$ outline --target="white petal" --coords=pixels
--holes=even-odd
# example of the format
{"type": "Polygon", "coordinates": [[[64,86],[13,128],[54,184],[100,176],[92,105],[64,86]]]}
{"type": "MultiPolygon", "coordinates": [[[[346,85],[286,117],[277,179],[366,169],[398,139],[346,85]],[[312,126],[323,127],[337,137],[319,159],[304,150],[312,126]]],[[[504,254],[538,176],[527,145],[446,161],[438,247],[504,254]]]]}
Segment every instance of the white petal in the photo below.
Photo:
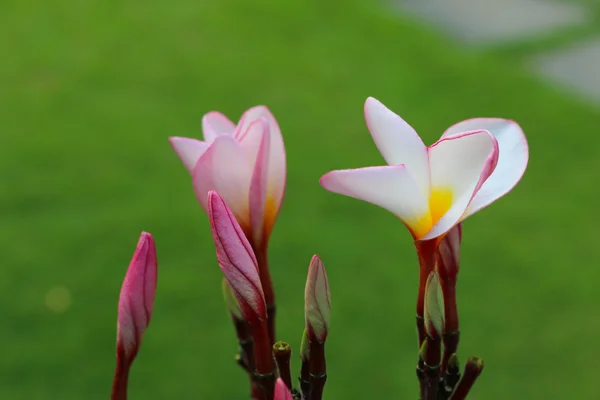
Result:
{"type": "MultiPolygon", "coordinates": [[[[463,216],[474,195],[496,166],[498,150],[496,140],[488,131],[473,131],[443,138],[429,148],[431,175],[432,199],[436,198],[434,193],[448,191],[451,195],[451,204],[449,209],[433,227],[429,233],[421,239],[425,240],[432,239],[444,234],[464,218],[463,216]]],[[[431,213],[436,214],[433,204],[431,213]]]]}
{"type": "Polygon", "coordinates": [[[266,229],[269,233],[274,223],[282,202],[285,190],[286,182],[286,156],[283,139],[280,128],[275,118],[269,109],[265,106],[255,106],[246,111],[240,119],[234,135],[238,139],[242,138],[252,122],[262,117],[266,119],[269,126],[270,142],[267,178],[268,180],[267,186],[266,229]]]}
{"type": "Polygon", "coordinates": [[[204,154],[208,147],[207,143],[195,139],[180,137],[170,137],[169,140],[173,148],[183,163],[187,170],[191,173],[200,157],[204,154]]]}
{"type": "Polygon", "coordinates": [[[260,243],[265,238],[264,235],[267,199],[268,173],[268,164],[270,145],[269,125],[267,121],[264,117],[260,117],[252,122],[244,134],[239,137],[239,142],[246,154],[253,171],[249,197],[249,211],[253,234],[254,243],[260,243]]]}
{"type": "Polygon", "coordinates": [[[520,126],[514,121],[497,118],[477,118],[463,121],[449,128],[444,134],[445,136],[464,131],[484,129],[490,132],[498,142],[499,152],[498,163],[493,173],[484,183],[473,199],[466,212],[469,215],[487,206],[510,191],[521,179],[527,167],[529,154],[527,140],[520,126]]]}
{"type": "Polygon", "coordinates": [[[192,175],[194,189],[198,200],[206,212],[208,208],[208,192],[213,189],[222,197],[244,230],[248,233],[250,229],[249,208],[249,193],[253,170],[244,151],[241,146],[232,136],[222,135],[217,137],[208,149],[198,161],[192,175]]]}
{"type": "Polygon", "coordinates": [[[429,196],[430,178],[427,148],[414,129],[400,117],[376,99],[370,97],[365,101],[364,112],[367,125],[377,147],[384,158],[389,165],[397,165],[404,164],[414,177],[425,196],[429,196]]]}
{"type": "Polygon", "coordinates": [[[417,236],[428,231],[431,224],[427,200],[419,188],[414,178],[404,165],[395,166],[371,167],[356,169],[332,171],[323,176],[320,181],[321,185],[327,190],[372,203],[388,210],[400,218],[409,228],[413,234],[417,236]]]}
{"type": "Polygon", "coordinates": [[[218,135],[227,134],[233,134],[236,128],[235,124],[226,117],[226,116],[219,112],[211,111],[203,116],[202,122],[202,126],[203,134],[205,141],[210,144],[218,135]]]}

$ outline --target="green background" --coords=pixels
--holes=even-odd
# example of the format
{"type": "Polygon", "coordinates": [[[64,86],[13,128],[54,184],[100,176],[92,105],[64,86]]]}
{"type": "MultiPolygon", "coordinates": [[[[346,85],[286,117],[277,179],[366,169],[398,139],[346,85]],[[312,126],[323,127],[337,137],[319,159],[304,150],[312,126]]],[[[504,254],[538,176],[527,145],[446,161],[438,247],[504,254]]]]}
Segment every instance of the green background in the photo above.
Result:
{"type": "MultiPolygon", "coordinates": [[[[107,399],[114,366],[116,311],[120,286],[141,230],[151,231],[157,241],[160,271],[154,316],[130,379],[131,399],[243,399],[248,394],[246,377],[233,362],[236,340],[221,300],[220,279],[207,219],[194,198],[189,175],[170,147],[167,136],[201,137],[201,115],[216,109],[236,120],[245,109],[257,104],[267,104],[281,124],[288,155],[287,195],[272,237],[270,253],[279,306],[278,335],[298,349],[303,323],[303,288],[311,254],[320,253],[329,272],[333,306],[331,331],[327,348],[329,373],[325,396],[330,399],[417,398],[414,309],[418,262],[408,232],[394,216],[372,205],[326,192],[318,185],[319,176],[332,169],[379,165],[383,163],[365,126],[361,108],[367,96],[375,96],[411,123],[429,144],[434,142],[448,125],[469,117],[494,116],[514,119],[522,125],[530,144],[530,164],[523,180],[512,193],[465,222],[459,288],[459,306],[462,325],[461,361],[471,354],[484,358],[487,367],[473,392],[473,399],[600,399],[597,365],[600,301],[597,234],[599,115],[591,106],[550,88],[526,70],[521,57],[535,45],[468,50],[425,27],[367,1],[241,1],[25,1],[7,0],[0,7],[0,399],[107,399]]],[[[560,34],[543,43],[560,42],[560,34]]]]}

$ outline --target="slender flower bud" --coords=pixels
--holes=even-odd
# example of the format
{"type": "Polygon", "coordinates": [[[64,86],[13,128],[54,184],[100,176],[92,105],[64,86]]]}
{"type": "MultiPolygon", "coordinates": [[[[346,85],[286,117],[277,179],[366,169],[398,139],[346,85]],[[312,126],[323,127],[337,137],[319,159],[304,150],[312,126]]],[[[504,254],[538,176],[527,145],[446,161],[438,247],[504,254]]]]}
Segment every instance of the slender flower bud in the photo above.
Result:
{"type": "Polygon", "coordinates": [[[242,321],[243,317],[242,311],[237,300],[233,291],[226,278],[223,278],[222,285],[222,290],[224,299],[227,309],[232,316],[242,321]]]}
{"type": "Polygon", "coordinates": [[[140,348],[143,336],[151,318],[154,302],[157,280],[157,261],[155,244],[150,233],[142,232],[137,247],[128,269],[121,289],[118,308],[117,339],[117,364],[111,398],[115,400],[125,400],[127,395],[127,385],[129,370],[140,348]]]}
{"type": "Polygon", "coordinates": [[[214,191],[208,191],[208,209],[213,237],[216,247],[216,252],[219,265],[228,282],[244,316],[248,321],[266,320],[266,305],[258,271],[257,261],[254,253],[242,229],[223,199],[214,191]]]}
{"type": "Polygon", "coordinates": [[[432,271],[429,276],[426,284],[424,316],[425,320],[425,328],[428,335],[433,338],[440,337],[444,331],[444,303],[438,275],[436,271],[432,271]]]}
{"type": "Polygon", "coordinates": [[[324,265],[318,256],[314,255],[311,261],[308,274],[305,291],[305,320],[308,338],[312,341],[316,341],[320,343],[324,343],[327,337],[330,321],[330,313],[331,309],[329,285],[324,265]]]}
{"type": "Polygon", "coordinates": [[[292,394],[291,393],[284,382],[281,378],[278,378],[276,383],[274,395],[274,400],[293,400],[292,394]]]}

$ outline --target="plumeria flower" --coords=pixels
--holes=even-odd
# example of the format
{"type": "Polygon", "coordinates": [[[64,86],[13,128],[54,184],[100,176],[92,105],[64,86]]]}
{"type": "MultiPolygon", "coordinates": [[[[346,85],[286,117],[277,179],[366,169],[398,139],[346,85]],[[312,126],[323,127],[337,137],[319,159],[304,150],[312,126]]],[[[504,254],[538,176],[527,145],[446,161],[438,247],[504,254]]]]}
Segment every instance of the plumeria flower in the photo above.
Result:
{"type": "Polygon", "coordinates": [[[376,99],[368,97],[364,108],[367,125],[375,143],[388,165],[377,167],[333,171],[321,177],[321,185],[330,191],[370,202],[386,209],[398,216],[409,229],[415,240],[421,241],[439,238],[467,217],[490,204],[511,190],[522,177],[528,162],[528,146],[524,135],[519,125],[512,121],[493,118],[482,118],[467,120],[450,127],[435,144],[427,147],[412,127],[376,99]]]}
{"type": "Polygon", "coordinates": [[[207,195],[210,190],[215,190],[223,197],[255,249],[266,245],[280,208],[284,193],[286,181],[286,158],[283,140],[278,123],[267,107],[257,106],[245,111],[237,125],[224,115],[215,111],[207,113],[202,120],[202,126],[204,141],[181,137],[170,137],[170,143],[191,175],[196,196],[203,209],[208,213],[207,195]]]}
{"type": "Polygon", "coordinates": [[[118,306],[117,337],[117,346],[116,350],[117,362],[111,396],[111,400],[125,400],[127,396],[127,388],[129,371],[141,346],[144,333],[150,322],[153,310],[157,280],[157,260],[155,243],[150,233],[142,232],[122,285],[118,306]]]}

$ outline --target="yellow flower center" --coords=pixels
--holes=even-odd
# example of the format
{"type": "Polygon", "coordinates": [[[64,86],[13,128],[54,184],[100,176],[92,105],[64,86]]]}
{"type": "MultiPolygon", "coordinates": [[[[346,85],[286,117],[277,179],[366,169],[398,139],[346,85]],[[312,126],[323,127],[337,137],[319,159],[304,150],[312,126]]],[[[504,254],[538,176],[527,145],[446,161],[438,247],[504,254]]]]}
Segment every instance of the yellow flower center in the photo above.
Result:
{"type": "Polygon", "coordinates": [[[408,221],[409,228],[417,239],[425,236],[438,221],[445,215],[452,205],[453,197],[452,190],[446,187],[435,187],[431,189],[429,201],[429,212],[424,215],[413,222],[412,221],[408,221]]]}
{"type": "Polygon", "coordinates": [[[431,226],[435,225],[447,212],[450,208],[452,204],[453,196],[452,191],[448,188],[433,188],[431,194],[429,201],[429,205],[431,216],[431,226]]]}

